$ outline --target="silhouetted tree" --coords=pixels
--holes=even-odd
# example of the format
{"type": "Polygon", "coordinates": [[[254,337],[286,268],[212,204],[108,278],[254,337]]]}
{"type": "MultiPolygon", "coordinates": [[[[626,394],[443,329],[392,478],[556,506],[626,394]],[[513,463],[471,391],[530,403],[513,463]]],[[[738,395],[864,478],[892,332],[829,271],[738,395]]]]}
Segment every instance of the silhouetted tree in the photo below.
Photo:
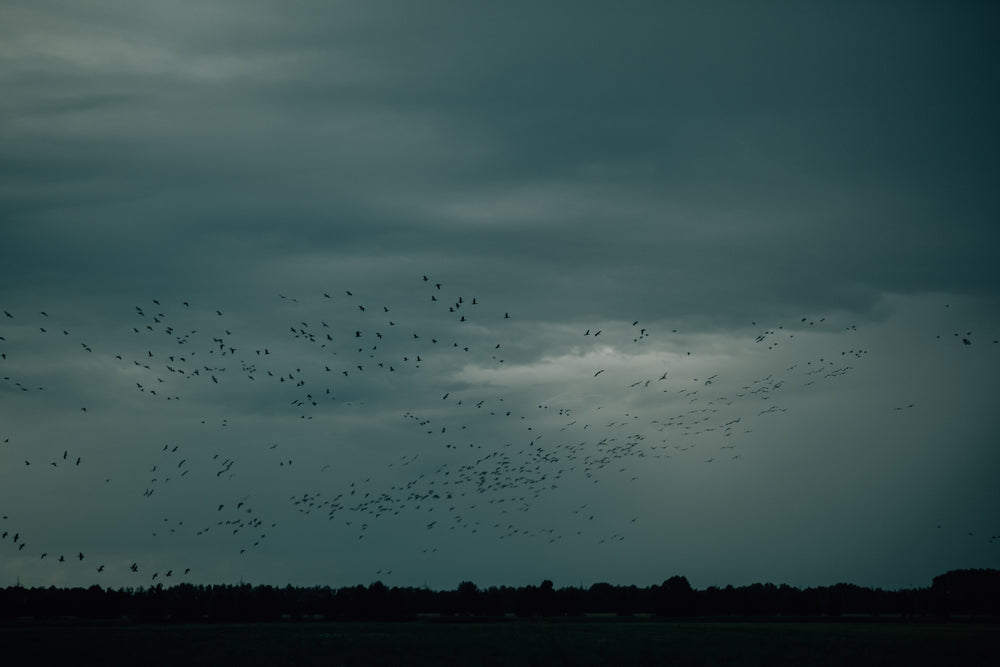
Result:
{"type": "Polygon", "coordinates": [[[482,597],[478,588],[472,581],[463,581],[457,586],[455,599],[456,601],[456,612],[466,615],[482,615],[482,597]]]}
{"type": "Polygon", "coordinates": [[[657,615],[674,617],[695,615],[695,594],[686,577],[675,575],[664,581],[655,594],[654,611],[657,615]]]}
{"type": "Polygon", "coordinates": [[[560,614],[571,616],[582,616],[585,612],[585,591],[575,587],[568,587],[555,591],[555,603],[560,614]]]}
{"type": "Polygon", "coordinates": [[[482,597],[483,613],[490,616],[504,616],[508,611],[513,612],[515,606],[511,589],[507,587],[497,587],[493,586],[486,590],[482,597]]]}
{"type": "Polygon", "coordinates": [[[615,587],[608,583],[600,582],[591,585],[588,590],[586,602],[586,610],[591,613],[609,613],[615,611],[616,607],[616,600],[615,587]]]}
{"type": "Polygon", "coordinates": [[[246,622],[284,619],[373,620],[402,620],[415,617],[417,612],[501,616],[512,611],[521,616],[578,615],[595,612],[613,612],[624,615],[650,611],[665,617],[742,615],[747,616],[820,616],[846,614],[958,615],[1000,614],[1000,570],[955,570],[934,578],[932,587],[895,591],[872,589],[849,584],[804,589],[768,584],[694,590],[683,576],[670,577],[660,585],[644,588],[597,583],[587,589],[570,587],[556,590],[551,580],[544,580],[539,586],[478,588],[473,582],[464,581],[453,591],[433,591],[426,588],[388,588],[381,582],[333,590],[328,587],[301,588],[240,585],[196,586],[184,583],[171,588],[103,589],[99,587],[59,589],[55,587],[26,589],[18,586],[0,589],[0,619],[69,617],[157,622],[246,622]]]}
{"type": "Polygon", "coordinates": [[[936,611],[945,614],[980,615],[984,614],[997,615],[1000,611],[1000,570],[988,569],[956,569],[934,577],[931,588],[931,595],[936,611]]]}

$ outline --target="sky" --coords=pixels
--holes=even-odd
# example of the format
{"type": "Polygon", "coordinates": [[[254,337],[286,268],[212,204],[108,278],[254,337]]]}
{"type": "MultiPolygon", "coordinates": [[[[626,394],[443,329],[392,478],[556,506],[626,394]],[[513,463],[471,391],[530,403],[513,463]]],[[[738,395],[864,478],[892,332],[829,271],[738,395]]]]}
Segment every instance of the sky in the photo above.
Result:
{"type": "Polygon", "coordinates": [[[495,2],[3,1],[0,8],[0,490],[0,585],[146,587],[159,583],[431,586],[613,583],[646,586],[682,574],[697,588],[770,582],[806,587],[844,582],[892,589],[923,585],[950,568],[1000,567],[1000,264],[998,260],[1000,13],[992,3],[495,2]]]}

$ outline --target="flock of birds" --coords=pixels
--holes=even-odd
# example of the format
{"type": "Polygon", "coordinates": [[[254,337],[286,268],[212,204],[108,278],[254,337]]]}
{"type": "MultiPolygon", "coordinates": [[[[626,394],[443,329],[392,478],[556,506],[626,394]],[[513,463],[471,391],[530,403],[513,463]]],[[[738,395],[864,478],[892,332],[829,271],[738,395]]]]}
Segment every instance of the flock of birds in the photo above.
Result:
{"type": "MultiPolygon", "coordinates": [[[[186,553],[169,547],[198,538],[245,558],[265,548],[291,519],[347,534],[356,545],[389,524],[421,527],[421,553],[435,553],[442,530],[501,540],[583,541],[591,545],[623,543],[642,516],[607,517],[587,488],[633,483],[652,470],[651,459],[686,458],[711,465],[735,464],[747,454],[740,444],[760,420],[774,419],[789,409],[781,399],[847,376],[869,356],[853,324],[803,317],[791,326],[749,327],[759,353],[792,347],[812,330],[839,331],[850,346],[803,358],[753,378],[738,378],[723,367],[693,376],[677,329],[664,331],[660,365],[629,376],[607,351],[641,352],[657,332],[637,320],[583,327],[566,349],[575,374],[564,391],[540,403],[527,391],[497,389],[532,355],[531,343],[514,314],[453,290],[427,276],[415,276],[402,303],[387,303],[355,288],[297,296],[275,294],[271,306],[248,313],[231,313],[229,307],[150,298],[123,316],[113,334],[99,340],[82,337],[54,311],[2,312],[0,335],[0,394],[11,409],[29,411],[41,401],[82,433],[94,419],[131,420],[156,415],[141,441],[128,444],[128,461],[109,464],[108,453],[70,433],[62,437],[0,432],[0,467],[43,481],[72,485],[66,475],[87,475],[75,484],[91,494],[127,495],[129,512],[143,525],[141,552],[186,553]],[[76,383],[88,373],[98,378],[98,387],[62,387],[63,369],[72,367],[76,383]],[[567,489],[570,497],[588,502],[566,504],[562,519],[551,520],[567,489]],[[583,368],[588,359],[608,359],[608,363],[583,368]]],[[[88,568],[96,577],[112,568],[150,582],[183,580],[197,570],[196,563],[121,557],[122,549],[92,556],[77,544],[24,523],[17,505],[0,508],[0,555],[88,568]]],[[[974,345],[973,332],[950,332],[964,346],[974,345]]],[[[391,574],[390,562],[376,572],[391,574]]]]}

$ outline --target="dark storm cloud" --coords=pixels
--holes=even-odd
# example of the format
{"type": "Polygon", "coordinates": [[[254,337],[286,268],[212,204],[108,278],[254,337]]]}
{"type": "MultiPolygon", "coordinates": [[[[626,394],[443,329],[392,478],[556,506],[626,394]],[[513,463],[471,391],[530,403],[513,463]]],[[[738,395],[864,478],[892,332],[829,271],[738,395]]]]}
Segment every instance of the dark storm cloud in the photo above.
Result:
{"type": "Polygon", "coordinates": [[[677,268],[662,296],[686,304],[768,299],[863,309],[884,289],[911,291],[943,286],[966,291],[997,285],[988,252],[997,135],[990,122],[998,101],[987,82],[996,70],[988,31],[995,19],[936,7],[767,8],[721,5],[716,12],[638,4],[611,14],[594,5],[510,7],[482,11],[448,3],[429,7],[301,5],[301,14],[258,5],[151,14],[134,7],[47,14],[31,5],[25,22],[48,40],[16,58],[8,114],[22,129],[7,142],[6,170],[20,186],[7,200],[8,208],[89,205],[91,233],[113,244],[122,227],[167,228],[182,241],[188,228],[213,228],[209,253],[248,230],[263,230],[280,245],[334,245],[351,255],[374,238],[387,252],[418,249],[445,257],[516,256],[528,285],[547,281],[571,260],[593,292],[628,293],[627,285],[655,282],[633,268],[657,263],[677,268]],[[612,249],[603,241],[610,228],[620,229],[612,249]],[[943,216],[954,222],[948,234],[938,225],[943,216]],[[641,258],[622,267],[617,257],[641,258]]]}

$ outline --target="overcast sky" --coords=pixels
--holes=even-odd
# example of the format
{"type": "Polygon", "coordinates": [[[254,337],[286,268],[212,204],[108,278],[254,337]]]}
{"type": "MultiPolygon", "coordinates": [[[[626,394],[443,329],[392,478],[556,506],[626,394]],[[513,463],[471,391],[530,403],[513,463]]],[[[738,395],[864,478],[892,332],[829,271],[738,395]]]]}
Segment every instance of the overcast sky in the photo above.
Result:
{"type": "Polygon", "coordinates": [[[339,2],[5,2],[0,7],[0,410],[0,584],[146,586],[160,582],[455,586],[464,579],[480,584],[652,584],[682,573],[697,587],[767,581],[803,586],[848,582],[890,588],[922,586],[949,568],[1000,566],[1000,264],[997,260],[1000,133],[998,11],[991,3],[339,2]]]}

